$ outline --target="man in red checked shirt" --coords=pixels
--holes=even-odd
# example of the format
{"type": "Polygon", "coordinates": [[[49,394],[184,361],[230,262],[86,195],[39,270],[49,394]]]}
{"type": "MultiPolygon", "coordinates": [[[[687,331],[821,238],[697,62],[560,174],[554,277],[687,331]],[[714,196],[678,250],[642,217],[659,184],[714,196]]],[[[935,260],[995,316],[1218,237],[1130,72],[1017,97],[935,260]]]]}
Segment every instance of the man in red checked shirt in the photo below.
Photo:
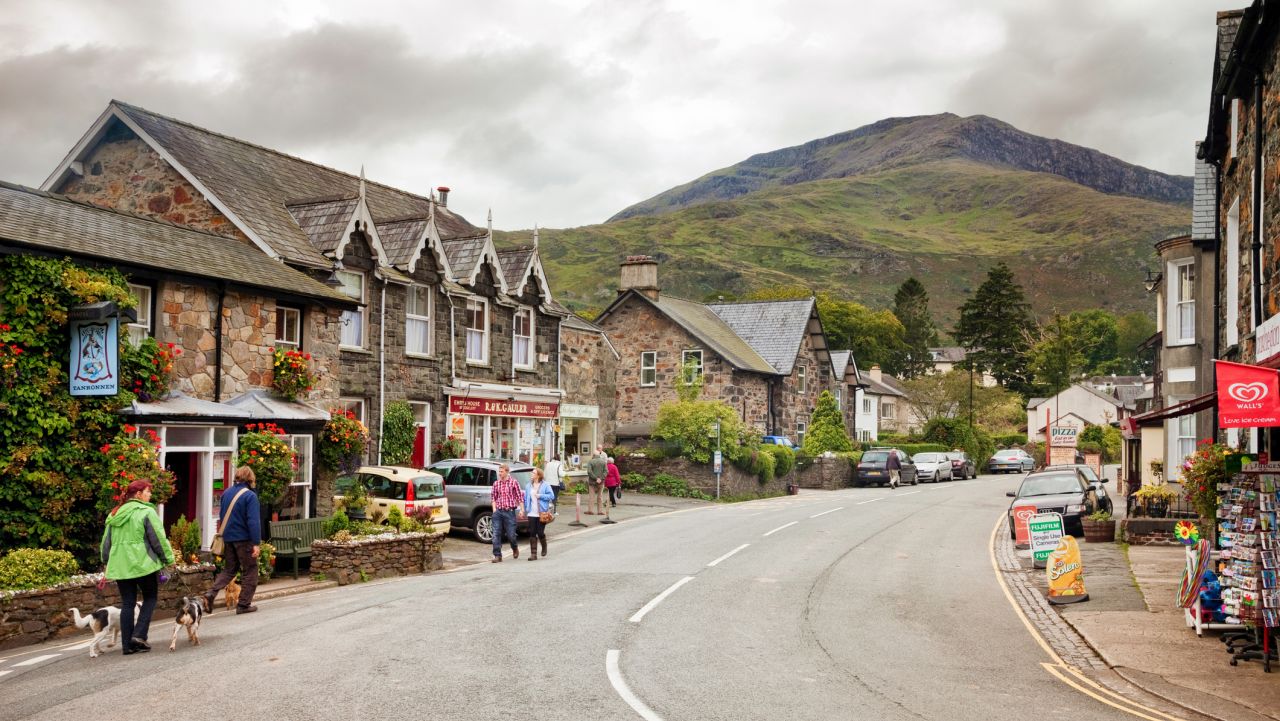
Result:
{"type": "Polygon", "coordinates": [[[514,559],[519,557],[516,532],[517,512],[523,515],[524,499],[523,491],[519,484],[510,474],[508,464],[503,464],[499,467],[498,478],[491,490],[493,542],[493,563],[502,562],[502,545],[504,537],[510,542],[514,559]]]}

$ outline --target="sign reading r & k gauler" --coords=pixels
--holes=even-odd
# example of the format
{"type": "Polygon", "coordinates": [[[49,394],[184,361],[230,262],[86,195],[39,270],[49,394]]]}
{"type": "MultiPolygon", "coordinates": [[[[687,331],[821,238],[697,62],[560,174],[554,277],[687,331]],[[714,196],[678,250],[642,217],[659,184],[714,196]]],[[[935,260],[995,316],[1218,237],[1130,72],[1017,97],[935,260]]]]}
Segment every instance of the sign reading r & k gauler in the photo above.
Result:
{"type": "Polygon", "coordinates": [[[69,393],[73,396],[104,396],[117,394],[119,385],[118,350],[118,318],[112,317],[102,320],[70,322],[69,393]]]}
{"type": "Polygon", "coordinates": [[[479,415],[513,416],[539,418],[557,418],[559,407],[558,403],[452,396],[450,399],[449,412],[454,414],[479,415]]]}

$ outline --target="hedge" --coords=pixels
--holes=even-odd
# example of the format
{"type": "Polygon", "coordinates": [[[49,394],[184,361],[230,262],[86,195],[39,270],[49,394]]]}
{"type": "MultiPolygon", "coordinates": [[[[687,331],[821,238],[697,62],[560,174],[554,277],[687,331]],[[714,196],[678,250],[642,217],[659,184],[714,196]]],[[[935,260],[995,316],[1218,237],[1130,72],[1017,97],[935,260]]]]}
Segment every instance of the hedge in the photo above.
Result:
{"type": "Polygon", "coordinates": [[[789,448],[774,444],[766,444],[762,446],[762,450],[773,455],[775,462],[775,466],[774,473],[776,477],[782,477],[787,475],[795,468],[796,462],[796,454],[789,448]]]}

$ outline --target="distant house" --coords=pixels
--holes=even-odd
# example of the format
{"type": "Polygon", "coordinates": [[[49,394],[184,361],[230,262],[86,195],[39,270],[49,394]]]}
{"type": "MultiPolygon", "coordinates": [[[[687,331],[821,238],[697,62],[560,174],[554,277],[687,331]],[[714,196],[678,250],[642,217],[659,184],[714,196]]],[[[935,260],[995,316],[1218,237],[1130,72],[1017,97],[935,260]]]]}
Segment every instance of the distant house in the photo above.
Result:
{"type": "Polygon", "coordinates": [[[1075,424],[1110,425],[1123,420],[1132,414],[1132,409],[1114,396],[1100,391],[1085,383],[1075,383],[1054,396],[1047,398],[1031,398],[1027,408],[1028,441],[1045,441],[1046,412],[1050,423],[1054,425],[1070,420],[1075,424]]]}
{"type": "Polygon", "coordinates": [[[847,431],[853,439],[861,441],[875,440],[878,430],[878,419],[874,410],[874,397],[865,395],[868,385],[864,380],[858,368],[852,351],[848,350],[831,351],[836,400],[842,412],[847,431]]]}
{"type": "MultiPolygon", "coordinates": [[[[883,431],[903,434],[911,432],[919,424],[913,423],[913,413],[905,401],[907,396],[905,390],[896,377],[883,373],[879,365],[873,365],[863,377],[863,382],[868,386],[863,392],[863,406],[859,409],[862,414],[859,418],[860,424],[865,416],[873,416],[876,433],[883,431]]],[[[875,434],[870,438],[864,440],[875,440],[875,434]]]]}
{"type": "MultiPolygon", "coordinates": [[[[958,369],[964,369],[961,365],[967,356],[965,348],[957,346],[935,347],[928,349],[933,366],[931,373],[944,373],[958,369]]],[[[988,372],[984,371],[981,377],[980,384],[985,387],[995,387],[999,382],[988,372]]]]}

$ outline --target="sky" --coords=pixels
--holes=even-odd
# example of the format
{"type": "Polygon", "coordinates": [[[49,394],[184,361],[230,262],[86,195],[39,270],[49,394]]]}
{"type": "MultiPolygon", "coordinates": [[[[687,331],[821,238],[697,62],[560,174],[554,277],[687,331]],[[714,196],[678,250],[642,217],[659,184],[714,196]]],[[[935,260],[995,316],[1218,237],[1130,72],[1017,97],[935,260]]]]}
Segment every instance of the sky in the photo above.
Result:
{"type": "Polygon", "coordinates": [[[495,228],[566,227],[596,223],[641,200],[753,155],[842,132],[888,117],[946,113],[990,115],[1029,132],[1098,149],[1129,162],[1180,176],[1193,173],[1193,143],[1204,136],[1217,10],[1228,8],[1193,0],[1044,0],[919,0],[908,4],[849,0],[478,0],[396,2],[101,0],[0,0],[0,179],[38,187],[113,98],[336,168],[422,194],[439,185],[451,186],[450,206],[480,225],[491,208],[495,228]]]}

